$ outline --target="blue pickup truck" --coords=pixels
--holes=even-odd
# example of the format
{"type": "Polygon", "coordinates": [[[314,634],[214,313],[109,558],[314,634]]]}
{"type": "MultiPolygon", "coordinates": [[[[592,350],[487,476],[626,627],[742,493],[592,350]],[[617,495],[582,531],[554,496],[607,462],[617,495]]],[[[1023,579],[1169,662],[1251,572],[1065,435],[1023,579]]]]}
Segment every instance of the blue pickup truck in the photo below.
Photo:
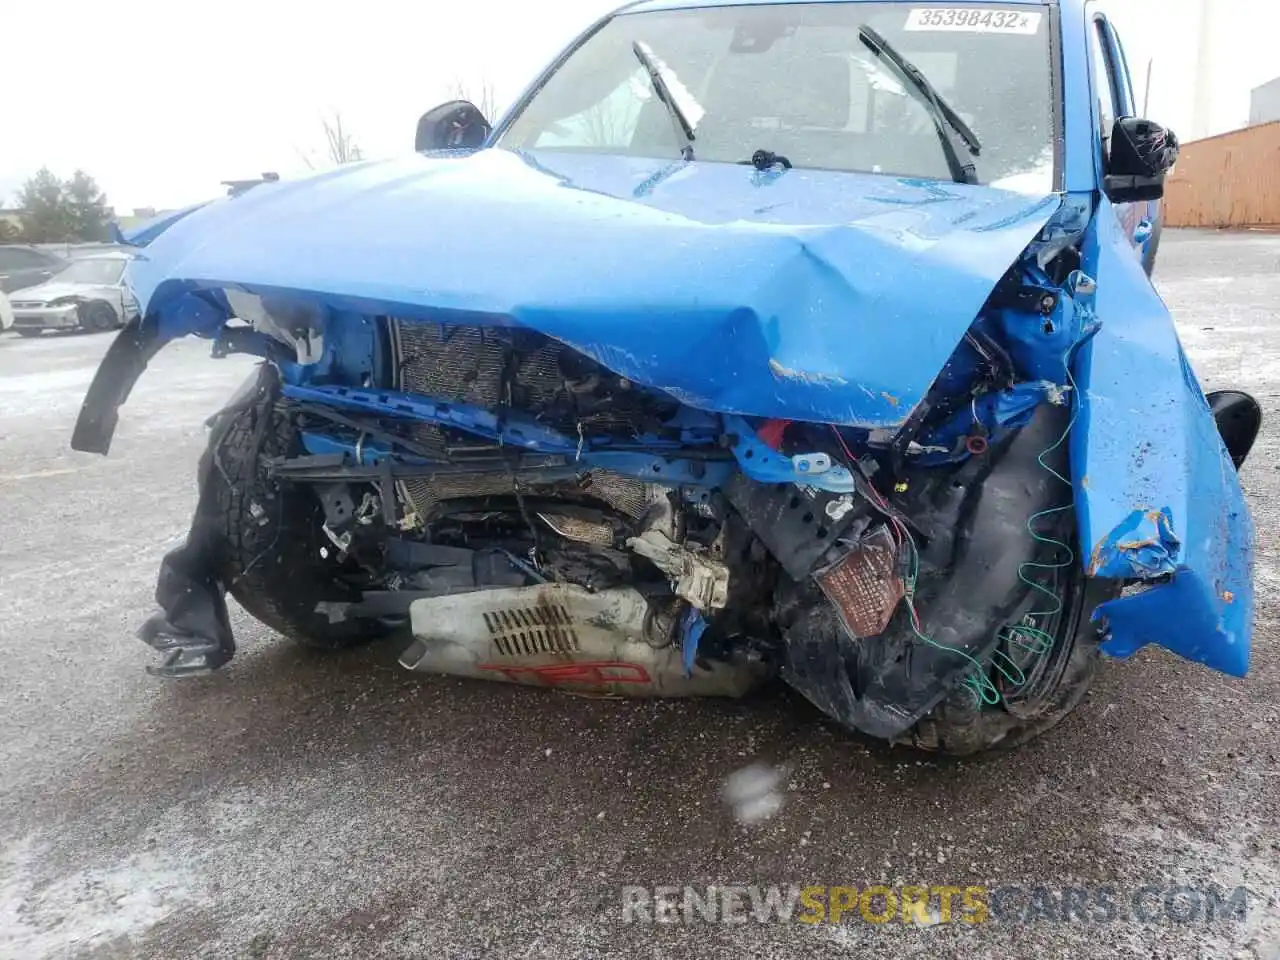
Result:
{"type": "Polygon", "coordinates": [[[1253,606],[1251,521],[1237,475],[1261,424],[1258,405],[1244,393],[1203,394],[1149,275],[1159,240],[1159,200],[1179,149],[1175,135],[1137,113],[1121,37],[1097,4],[1080,0],[915,3],[884,0],[639,0],[588,27],[495,123],[469,102],[450,101],[421,116],[414,151],[293,181],[268,182],[140,230],[132,282],[143,310],[111,347],[84,402],[72,446],[106,454],[125,398],[150,358],[173,338],[209,339],[215,356],[247,351],[265,362],[214,421],[188,541],[165,559],[144,639],[163,656],[153,673],[179,677],[220,668],[235,652],[224,594],[282,634],[321,649],[399,636],[406,668],[611,696],[737,695],[776,675],[841,724],[865,734],[959,755],[1015,745],[1052,726],[1080,702],[1102,653],[1121,658],[1151,643],[1233,676],[1247,671],[1253,606]]]}

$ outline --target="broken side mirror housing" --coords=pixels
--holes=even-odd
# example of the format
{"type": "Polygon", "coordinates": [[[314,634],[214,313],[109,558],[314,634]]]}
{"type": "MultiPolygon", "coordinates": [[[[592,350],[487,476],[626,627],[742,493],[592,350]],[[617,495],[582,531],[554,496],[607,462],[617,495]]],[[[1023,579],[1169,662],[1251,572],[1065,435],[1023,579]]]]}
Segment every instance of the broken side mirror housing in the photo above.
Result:
{"type": "Polygon", "coordinates": [[[464,100],[456,100],[442,104],[423,114],[418,122],[415,140],[415,151],[420,152],[433,150],[456,149],[476,149],[483,146],[491,133],[491,125],[480,110],[474,104],[464,100]]]}
{"type": "Polygon", "coordinates": [[[1151,121],[1135,117],[1121,117],[1115,121],[1110,142],[1110,156],[1103,189],[1113,203],[1147,202],[1160,199],[1163,195],[1166,176],[1176,163],[1179,151],[1178,139],[1174,133],[1151,121]]]}

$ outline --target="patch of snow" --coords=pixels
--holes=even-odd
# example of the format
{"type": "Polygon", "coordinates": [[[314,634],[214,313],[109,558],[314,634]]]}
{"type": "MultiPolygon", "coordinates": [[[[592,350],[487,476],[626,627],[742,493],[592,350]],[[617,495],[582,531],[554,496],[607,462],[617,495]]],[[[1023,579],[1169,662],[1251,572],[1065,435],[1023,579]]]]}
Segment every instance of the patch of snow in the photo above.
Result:
{"type": "Polygon", "coordinates": [[[42,883],[37,865],[42,852],[30,837],[8,844],[0,855],[0,955],[38,960],[45,957],[61,957],[108,944],[130,941],[197,899],[197,884],[181,864],[152,852],[133,855],[113,863],[90,865],[42,883]]]}

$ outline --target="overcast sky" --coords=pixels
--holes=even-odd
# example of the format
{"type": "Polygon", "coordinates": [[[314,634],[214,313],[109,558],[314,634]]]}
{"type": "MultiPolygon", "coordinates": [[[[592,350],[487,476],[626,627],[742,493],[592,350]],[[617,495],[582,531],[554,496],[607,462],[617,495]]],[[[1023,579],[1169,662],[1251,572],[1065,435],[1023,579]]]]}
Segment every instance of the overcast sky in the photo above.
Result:
{"type": "MultiPolygon", "coordinates": [[[[503,105],[577,32],[621,0],[508,0],[308,2],[293,0],[63,0],[55,5],[2,0],[3,72],[11,79],[0,112],[0,205],[9,205],[23,180],[44,164],[64,177],[80,166],[96,177],[120,213],[138,206],[175,207],[221,194],[220,181],[275,170],[286,176],[307,170],[299,155],[322,147],[321,115],[338,110],[367,156],[384,156],[409,149],[420,112],[447,97],[454,81],[490,82],[503,105]],[[15,95],[14,78],[23,78],[23,95],[15,95]]],[[[1110,0],[1108,7],[1123,36],[1140,89],[1149,58],[1156,60],[1150,116],[1190,137],[1199,0],[1110,0]]],[[[1245,124],[1249,89],[1280,74],[1280,4],[1271,0],[1214,0],[1211,133],[1245,124]]]]}

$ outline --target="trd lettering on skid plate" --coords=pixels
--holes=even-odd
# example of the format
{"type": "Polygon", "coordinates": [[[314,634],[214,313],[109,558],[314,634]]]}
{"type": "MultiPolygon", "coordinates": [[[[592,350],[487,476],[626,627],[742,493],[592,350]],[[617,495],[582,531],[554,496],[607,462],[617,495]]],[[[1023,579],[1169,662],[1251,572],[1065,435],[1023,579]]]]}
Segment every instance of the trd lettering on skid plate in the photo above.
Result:
{"type": "Polygon", "coordinates": [[[652,682],[649,672],[639,664],[606,661],[569,663],[540,666],[524,666],[505,664],[482,664],[479,669],[501,673],[511,681],[528,684],[538,684],[555,687],[562,686],[601,686],[613,684],[645,685],[652,682]]]}

